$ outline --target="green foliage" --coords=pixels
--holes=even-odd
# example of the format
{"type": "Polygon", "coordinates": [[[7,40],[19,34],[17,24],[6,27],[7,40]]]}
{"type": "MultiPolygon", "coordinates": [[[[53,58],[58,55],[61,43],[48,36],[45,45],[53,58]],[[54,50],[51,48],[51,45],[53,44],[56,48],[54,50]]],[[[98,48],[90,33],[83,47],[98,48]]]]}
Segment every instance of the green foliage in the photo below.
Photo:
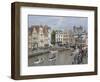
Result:
{"type": "Polygon", "coordinates": [[[55,38],[56,32],[53,30],[51,34],[51,44],[55,45],[55,41],[56,43],[55,39],[56,40],[55,38]]]}

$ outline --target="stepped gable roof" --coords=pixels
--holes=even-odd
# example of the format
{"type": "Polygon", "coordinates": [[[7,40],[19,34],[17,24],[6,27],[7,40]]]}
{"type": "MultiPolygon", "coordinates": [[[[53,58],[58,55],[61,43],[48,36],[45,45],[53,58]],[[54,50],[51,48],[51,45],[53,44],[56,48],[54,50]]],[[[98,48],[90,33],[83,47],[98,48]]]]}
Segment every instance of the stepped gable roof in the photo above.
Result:
{"type": "Polygon", "coordinates": [[[32,33],[32,31],[36,30],[36,31],[38,34],[41,27],[43,29],[43,33],[46,34],[48,33],[48,29],[49,29],[51,28],[46,25],[42,26],[44,25],[33,25],[27,30],[30,30],[28,31],[32,33]]]}

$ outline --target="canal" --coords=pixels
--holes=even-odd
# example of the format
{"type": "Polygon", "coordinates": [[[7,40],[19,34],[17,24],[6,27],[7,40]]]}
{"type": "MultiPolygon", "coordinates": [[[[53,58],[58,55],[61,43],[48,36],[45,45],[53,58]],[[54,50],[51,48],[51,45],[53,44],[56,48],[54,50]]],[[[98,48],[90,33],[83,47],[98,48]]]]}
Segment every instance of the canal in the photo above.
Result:
{"type": "Polygon", "coordinates": [[[37,56],[33,56],[28,58],[28,66],[43,66],[56,65],[68,65],[72,64],[73,58],[73,56],[71,56],[71,51],[69,50],[66,50],[58,52],[54,54],[53,54],[49,52],[49,53],[42,54],[37,56]]]}

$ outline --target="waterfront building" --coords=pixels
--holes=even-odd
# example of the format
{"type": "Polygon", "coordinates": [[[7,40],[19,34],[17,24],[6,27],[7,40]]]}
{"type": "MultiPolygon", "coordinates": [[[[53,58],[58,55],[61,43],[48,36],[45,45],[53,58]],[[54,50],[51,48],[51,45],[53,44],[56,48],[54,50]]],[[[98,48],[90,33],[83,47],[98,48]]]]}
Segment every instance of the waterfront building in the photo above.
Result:
{"type": "Polygon", "coordinates": [[[65,31],[60,30],[56,30],[56,42],[57,44],[68,45],[70,46],[74,41],[72,40],[74,40],[73,37],[72,32],[68,30],[63,30],[65,31]]]}
{"type": "Polygon", "coordinates": [[[56,30],[55,33],[55,40],[57,44],[62,44],[63,40],[63,31],[59,30],[56,30]]]}
{"type": "MultiPolygon", "coordinates": [[[[33,48],[44,47],[49,46],[49,42],[48,38],[49,40],[48,34],[49,36],[49,31],[48,33],[49,27],[46,25],[34,25],[29,28],[29,33],[31,33],[27,36],[29,36],[28,40],[29,38],[29,44],[28,45],[31,45],[32,50],[33,48]]],[[[29,46],[29,47],[30,47],[31,46],[29,46]]]]}
{"type": "Polygon", "coordinates": [[[30,29],[29,28],[28,35],[28,48],[31,49],[32,47],[32,38],[30,29]]]}

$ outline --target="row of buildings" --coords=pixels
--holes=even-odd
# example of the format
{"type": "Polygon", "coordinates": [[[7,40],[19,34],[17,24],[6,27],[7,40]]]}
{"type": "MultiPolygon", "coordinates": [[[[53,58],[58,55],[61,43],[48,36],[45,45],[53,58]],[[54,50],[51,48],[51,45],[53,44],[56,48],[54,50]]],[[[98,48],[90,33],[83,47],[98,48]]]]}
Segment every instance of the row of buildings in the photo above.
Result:
{"type": "Polygon", "coordinates": [[[35,25],[31,26],[28,30],[28,47],[30,48],[34,48],[48,46],[50,43],[50,34],[49,36],[50,32],[49,34],[50,27],[46,26],[48,25],[41,26],[43,25],[35,25]]]}
{"type": "MultiPolygon", "coordinates": [[[[84,27],[79,26],[81,27],[76,27],[74,26],[72,30],[65,30],[67,31],[63,30],[65,31],[59,30],[55,30],[55,44],[58,45],[60,44],[65,45],[87,45],[88,39],[87,32],[82,28],[84,27]]],[[[45,25],[35,25],[31,26],[28,30],[29,31],[28,34],[28,47],[32,49],[33,48],[41,47],[52,46],[51,41],[51,39],[52,35],[51,37],[52,30],[49,26],[45,25]]]]}
{"type": "Polygon", "coordinates": [[[57,30],[55,32],[55,36],[56,44],[62,44],[63,45],[70,44],[74,43],[74,40],[73,35],[71,31],[67,31],[57,30]]]}
{"type": "Polygon", "coordinates": [[[57,30],[56,33],[56,42],[57,44],[62,43],[60,44],[65,45],[74,46],[72,45],[76,46],[74,45],[81,46],[87,46],[88,42],[88,35],[86,31],[86,29],[85,29],[81,26],[77,27],[75,26],[74,25],[72,30],[63,30],[65,31],[57,30]]]}

